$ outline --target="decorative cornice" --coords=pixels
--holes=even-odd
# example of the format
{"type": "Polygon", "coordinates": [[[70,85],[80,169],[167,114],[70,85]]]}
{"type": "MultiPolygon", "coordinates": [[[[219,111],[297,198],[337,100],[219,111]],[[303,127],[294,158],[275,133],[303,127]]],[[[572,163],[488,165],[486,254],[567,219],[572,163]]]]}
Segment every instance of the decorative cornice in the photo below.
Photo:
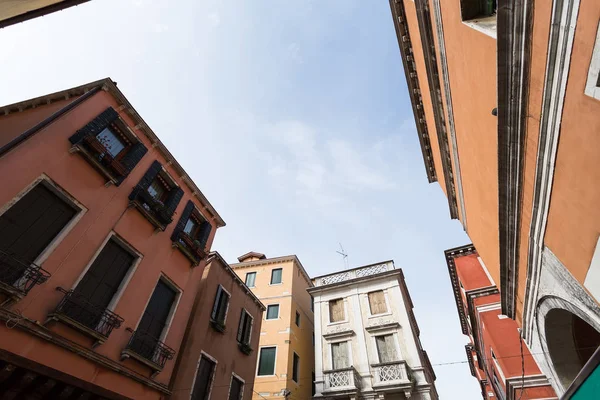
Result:
{"type": "Polygon", "coordinates": [[[388,329],[399,328],[400,324],[397,322],[389,322],[385,323],[376,325],[366,326],[365,329],[369,332],[379,331],[388,329]]]}
{"type": "Polygon", "coordinates": [[[345,330],[335,331],[323,334],[323,338],[328,340],[341,338],[348,337],[355,335],[355,332],[351,329],[343,329],[345,330]]]}
{"type": "Polygon", "coordinates": [[[427,175],[429,183],[437,182],[437,177],[432,152],[429,133],[428,131],[417,73],[410,36],[406,22],[406,17],[403,0],[390,0],[390,6],[394,22],[394,25],[399,46],[404,70],[418,135],[427,175]]]}
{"type": "Polygon", "coordinates": [[[429,4],[427,0],[415,0],[421,43],[424,56],[430,92],[438,142],[439,145],[444,178],[449,206],[450,215],[452,219],[458,219],[458,210],[452,163],[451,159],[442,98],[442,90],[440,85],[435,43],[433,36],[433,32],[431,18],[429,8],[429,4]]]}
{"type": "Polygon", "coordinates": [[[521,388],[529,388],[536,387],[551,386],[550,382],[545,375],[539,374],[540,375],[518,376],[507,378],[505,383],[506,385],[507,400],[514,400],[519,399],[522,391],[521,388]]]}
{"type": "Polygon", "coordinates": [[[461,325],[462,332],[464,335],[468,335],[467,321],[464,312],[459,281],[454,260],[457,257],[463,256],[476,253],[475,247],[472,244],[447,250],[444,252],[452,285],[453,291],[461,325]]]}
{"type": "Polygon", "coordinates": [[[499,198],[499,242],[502,313],[512,318],[515,318],[520,232],[524,145],[526,130],[530,64],[533,0],[508,0],[498,4],[497,23],[497,51],[498,69],[497,73],[498,109],[498,176],[499,198]]]}
{"type": "Polygon", "coordinates": [[[470,370],[472,377],[476,377],[475,367],[472,353],[474,349],[472,344],[467,344],[466,346],[465,344],[465,349],[470,370]]]}

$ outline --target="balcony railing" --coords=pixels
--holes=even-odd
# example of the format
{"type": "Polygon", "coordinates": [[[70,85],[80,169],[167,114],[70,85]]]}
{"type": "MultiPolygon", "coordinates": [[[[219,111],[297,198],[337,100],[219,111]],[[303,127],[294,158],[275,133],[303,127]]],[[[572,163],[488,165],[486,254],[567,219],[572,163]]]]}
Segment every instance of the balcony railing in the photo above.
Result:
{"type": "Polygon", "coordinates": [[[90,155],[94,157],[99,163],[110,171],[110,172],[118,177],[124,176],[126,174],[126,170],[119,160],[115,159],[108,151],[104,145],[98,140],[96,136],[90,135],[85,137],[83,141],[90,155]]]}
{"type": "Polygon", "coordinates": [[[142,331],[133,331],[133,333],[128,344],[122,353],[122,358],[132,357],[147,365],[157,372],[162,370],[167,361],[173,359],[175,352],[174,350],[159,340],[148,334],[142,331]]]}
{"type": "Polygon", "coordinates": [[[0,250],[0,283],[2,283],[6,292],[12,297],[20,298],[26,295],[34,286],[46,282],[51,275],[44,269],[32,263],[28,263],[13,254],[0,250]]]}
{"type": "Polygon", "coordinates": [[[60,320],[90,335],[95,338],[101,343],[106,340],[113,330],[120,327],[124,320],[119,316],[111,311],[93,304],[88,299],[72,290],[68,291],[60,287],[56,289],[65,295],[55,310],[48,318],[60,320]]]}
{"type": "Polygon", "coordinates": [[[324,377],[324,391],[353,391],[360,390],[362,386],[360,376],[354,367],[350,367],[346,368],[338,369],[335,370],[323,371],[324,377]]]}
{"type": "Polygon", "coordinates": [[[396,269],[392,261],[387,262],[381,263],[345,271],[339,273],[323,276],[316,279],[315,286],[321,286],[328,285],[363,277],[374,275],[396,269]]]}
{"type": "Polygon", "coordinates": [[[175,244],[196,266],[200,261],[200,260],[206,256],[205,248],[205,244],[202,244],[199,240],[195,240],[190,237],[186,232],[180,231],[177,236],[175,244]]]}
{"type": "Polygon", "coordinates": [[[136,186],[133,190],[130,196],[132,202],[141,212],[147,216],[150,221],[158,228],[164,230],[165,227],[172,222],[172,217],[167,214],[165,204],[154,198],[146,189],[139,186],[136,186]]]}
{"type": "Polygon", "coordinates": [[[397,361],[395,362],[390,362],[375,364],[371,366],[373,371],[374,383],[376,385],[393,385],[412,384],[412,376],[409,366],[408,368],[405,361],[397,361]]]}

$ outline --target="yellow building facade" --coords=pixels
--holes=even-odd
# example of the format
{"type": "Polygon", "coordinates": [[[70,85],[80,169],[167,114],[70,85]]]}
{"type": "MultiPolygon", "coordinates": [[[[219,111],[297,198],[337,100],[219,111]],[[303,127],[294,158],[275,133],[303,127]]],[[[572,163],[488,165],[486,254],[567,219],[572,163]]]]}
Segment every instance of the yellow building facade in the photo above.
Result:
{"type": "Polygon", "coordinates": [[[314,286],[296,255],[272,258],[268,258],[262,253],[250,252],[238,258],[240,263],[230,265],[233,269],[267,308],[261,326],[257,365],[253,400],[274,399],[305,400],[312,398],[314,377],[314,330],[312,300],[306,289],[314,286]]]}

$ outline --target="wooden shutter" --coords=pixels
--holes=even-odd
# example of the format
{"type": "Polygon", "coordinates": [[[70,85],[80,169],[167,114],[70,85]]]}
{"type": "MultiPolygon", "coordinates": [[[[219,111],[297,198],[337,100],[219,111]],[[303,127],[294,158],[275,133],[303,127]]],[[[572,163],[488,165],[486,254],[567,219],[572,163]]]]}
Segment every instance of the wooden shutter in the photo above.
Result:
{"type": "Polygon", "coordinates": [[[159,339],[166,325],[168,317],[177,295],[178,294],[160,279],[153,292],[142,318],[137,328],[154,338],[159,339]]]}
{"type": "Polygon", "coordinates": [[[242,309],[240,316],[240,318],[237,335],[237,341],[241,343],[243,343],[243,338],[244,328],[246,317],[247,319],[245,310],[242,309]]]}
{"type": "Polygon", "coordinates": [[[274,375],[275,371],[275,365],[276,347],[269,347],[267,348],[262,348],[260,353],[258,373],[259,376],[268,375],[274,375]]]}
{"type": "MultiPolygon", "coordinates": [[[[155,160],[150,166],[144,175],[140,180],[136,188],[140,188],[146,191],[161,170],[162,170],[162,166],[159,161],[155,160]]],[[[130,199],[136,198],[134,197],[132,198],[130,194],[130,199]]]]}
{"type": "Polygon", "coordinates": [[[251,314],[246,313],[246,320],[245,329],[243,335],[243,339],[245,344],[250,344],[251,339],[251,335],[253,324],[253,320],[252,316],[249,315],[251,314]]]}
{"type": "Polygon", "coordinates": [[[179,220],[171,236],[171,241],[177,241],[179,233],[183,231],[187,222],[191,216],[192,213],[195,207],[193,202],[190,199],[186,204],[179,220]]]}
{"type": "Polygon", "coordinates": [[[211,232],[212,228],[211,224],[207,221],[203,221],[200,227],[200,231],[198,239],[201,244],[201,247],[205,249],[211,232]]]}
{"type": "Polygon", "coordinates": [[[385,296],[383,291],[377,291],[368,293],[368,297],[371,315],[386,313],[387,312],[387,308],[385,300],[385,296]]]}
{"type": "Polygon", "coordinates": [[[216,294],[212,312],[211,315],[211,319],[216,321],[217,313],[219,305],[221,295],[223,291],[221,286],[219,285],[217,289],[217,293],[216,294]]]}
{"type": "Polygon", "coordinates": [[[183,196],[183,190],[179,187],[173,187],[169,192],[168,197],[165,202],[165,213],[169,216],[167,217],[172,217],[177,207],[183,196]]]}
{"type": "Polygon", "coordinates": [[[193,400],[206,400],[209,392],[215,367],[215,363],[211,360],[203,356],[201,358],[197,373],[191,398],[193,400]]]}
{"type": "Polygon", "coordinates": [[[132,146],[127,152],[120,160],[121,164],[124,168],[125,174],[117,179],[116,185],[119,186],[141,160],[148,150],[141,141],[136,143],[132,145],[132,146]]]}
{"type": "Polygon", "coordinates": [[[299,356],[295,353],[293,353],[293,362],[292,379],[296,382],[298,382],[299,368],[299,356]]]}
{"type": "Polygon", "coordinates": [[[234,377],[232,377],[231,385],[230,390],[229,396],[229,400],[241,400],[242,396],[243,383],[239,380],[234,377]]]}
{"type": "Polygon", "coordinates": [[[335,322],[342,321],[345,319],[344,306],[344,300],[342,299],[338,299],[336,300],[332,300],[329,302],[330,314],[330,322],[335,322]]]}
{"type": "Polygon", "coordinates": [[[81,142],[86,136],[95,136],[108,126],[114,121],[118,118],[118,113],[111,107],[109,107],[90,122],[70,137],[69,140],[72,144],[76,144],[81,142]]]}
{"type": "Polygon", "coordinates": [[[375,337],[378,354],[380,363],[385,363],[390,362],[397,361],[398,357],[397,356],[396,349],[393,338],[393,335],[384,335],[375,337]]]}
{"type": "Polygon", "coordinates": [[[332,355],[332,369],[336,370],[337,369],[341,369],[350,367],[349,363],[348,350],[347,342],[340,342],[338,343],[334,343],[331,345],[332,355]]]}

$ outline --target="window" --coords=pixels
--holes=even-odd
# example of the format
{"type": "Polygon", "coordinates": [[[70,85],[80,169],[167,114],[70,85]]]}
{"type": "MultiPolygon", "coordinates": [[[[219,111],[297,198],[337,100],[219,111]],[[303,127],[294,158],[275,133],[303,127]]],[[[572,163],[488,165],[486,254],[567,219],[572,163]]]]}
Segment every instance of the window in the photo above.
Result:
{"type": "Polygon", "coordinates": [[[311,312],[314,312],[314,299],[312,295],[310,297],[310,308],[311,312]]]}
{"type": "Polygon", "coordinates": [[[250,342],[253,323],[253,318],[246,310],[242,309],[238,330],[237,341],[242,344],[249,344],[250,342]]]}
{"type": "Polygon", "coordinates": [[[280,268],[276,269],[273,269],[271,273],[271,279],[270,284],[278,284],[282,283],[282,269],[280,268]]]}
{"type": "Polygon", "coordinates": [[[339,322],[345,320],[344,303],[344,299],[337,299],[329,301],[329,310],[330,322],[339,322]]]}
{"type": "Polygon", "coordinates": [[[239,379],[234,376],[232,376],[229,394],[228,400],[241,400],[243,395],[243,391],[244,383],[239,379]]]}
{"type": "Polygon", "coordinates": [[[300,363],[299,356],[295,353],[293,353],[293,361],[292,378],[294,382],[298,383],[299,379],[299,361],[300,363]]]}
{"type": "Polygon", "coordinates": [[[332,370],[342,369],[350,367],[350,364],[348,354],[348,342],[344,341],[345,342],[331,343],[332,366],[332,370]]]}
{"type": "Polygon", "coordinates": [[[316,386],[315,382],[316,378],[315,372],[313,371],[311,376],[312,382],[312,395],[314,396],[316,393],[316,386]]]}
{"type": "Polygon", "coordinates": [[[193,400],[208,400],[210,395],[211,388],[214,377],[214,374],[216,363],[203,355],[201,358],[195,380],[191,398],[193,400]]]}
{"type": "Polygon", "coordinates": [[[501,385],[500,380],[498,377],[495,369],[493,369],[493,386],[496,392],[498,398],[503,400],[505,399],[505,395],[501,385]]]}
{"type": "Polygon", "coordinates": [[[301,317],[299,312],[297,311],[296,310],[295,323],[299,328],[300,326],[300,319],[301,317]]]}
{"type": "Polygon", "coordinates": [[[383,290],[378,290],[380,291],[376,291],[368,293],[368,298],[370,310],[370,313],[373,315],[385,313],[387,312],[387,308],[386,304],[385,297],[383,290]]]}
{"type": "Polygon", "coordinates": [[[264,347],[260,349],[258,372],[258,376],[266,376],[275,374],[275,367],[276,347],[264,347]]]}
{"type": "Polygon", "coordinates": [[[279,304],[274,304],[276,305],[268,305],[267,308],[266,320],[277,319],[279,316],[279,304]]]}
{"type": "Polygon", "coordinates": [[[377,351],[380,363],[386,363],[391,362],[398,361],[398,357],[395,345],[394,340],[393,334],[375,336],[377,351]]]}
{"type": "Polygon", "coordinates": [[[463,21],[494,16],[497,10],[497,0],[461,0],[461,16],[463,21]]]}
{"type": "Polygon", "coordinates": [[[600,100],[600,22],[599,22],[596,34],[595,43],[593,50],[592,56],[589,67],[584,93],[588,96],[600,100]]]}
{"type": "Polygon", "coordinates": [[[170,188],[169,187],[166,182],[157,175],[157,176],[152,182],[148,188],[148,192],[154,199],[162,202],[165,200],[170,188]]]}
{"type": "Polygon", "coordinates": [[[245,283],[249,288],[251,288],[255,287],[256,272],[250,272],[246,274],[245,283]]]}
{"type": "Polygon", "coordinates": [[[106,127],[96,136],[97,140],[104,146],[109,154],[113,157],[117,157],[126,146],[125,140],[108,127],[106,127]]]}
{"type": "Polygon", "coordinates": [[[200,261],[206,254],[207,243],[212,229],[211,225],[202,215],[190,199],[186,205],[176,226],[171,236],[173,243],[192,261],[194,265],[198,265],[200,261]]]}
{"type": "Polygon", "coordinates": [[[212,312],[211,315],[211,320],[219,325],[219,326],[224,327],[229,303],[229,294],[219,285],[217,289],[217,294],[216,294],[212,312]]]}

